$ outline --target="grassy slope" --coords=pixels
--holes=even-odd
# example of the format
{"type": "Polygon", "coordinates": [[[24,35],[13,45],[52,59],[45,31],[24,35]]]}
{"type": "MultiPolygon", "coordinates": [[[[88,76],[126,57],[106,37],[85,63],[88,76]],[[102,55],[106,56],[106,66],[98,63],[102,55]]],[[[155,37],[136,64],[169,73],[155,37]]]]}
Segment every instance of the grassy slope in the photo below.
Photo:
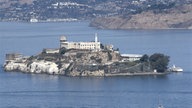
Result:
{"type": "Polygon", "coordinates": [[[119,16],[103,18],[98,18],[91,23],[92,26],[95,26],[99,28],[116,29],[159,29],[178,28],[182,28],[191,29],[192,27],[192,4],[187,5],[181,6],[180,6],[167,10],[164,12],[159,13],[155,13],[152,11],[143,12],[139,14],[134,15],[127,17],[123,17],[119,16]]]}

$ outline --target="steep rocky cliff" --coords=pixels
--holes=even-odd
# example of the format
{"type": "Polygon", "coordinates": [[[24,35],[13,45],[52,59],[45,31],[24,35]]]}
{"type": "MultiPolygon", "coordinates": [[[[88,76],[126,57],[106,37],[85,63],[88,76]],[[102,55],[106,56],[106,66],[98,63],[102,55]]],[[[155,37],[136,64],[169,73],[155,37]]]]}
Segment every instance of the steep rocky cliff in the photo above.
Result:
{"type": "Polygon", "coordinates": [[[51,54],[42,52],[42,53],[35,56],[14,59],[14,58],[10,60],[6,60],[6,62],[4,65],[4,70],[7,71],[19,71],[27,73],[38,73],[55,74],[69,76],[107,76],[128,75],[138,75],[153,74],[151,75],[158,74],[165,74],[163,73],[155,73],[149,68],[148,64],[140,62],[138,62],[122,61],[122,58],[118,51],[110,50],[95,51],[70,49],[64,52],[57,53],[51,54]]]}
{"type": "Polygon", "coordinates": [[[153,10],[142,12],[141,13],[129,16],[119,16],[107,17],[103,17],[97,18],[90,23],[90,26],[93,26],[98,28],[107,29],[179,29],[192,29],[192,4],[187,4],[189,5],[185,5],[179,6],[159,12],[157,10],[153,10]]]}

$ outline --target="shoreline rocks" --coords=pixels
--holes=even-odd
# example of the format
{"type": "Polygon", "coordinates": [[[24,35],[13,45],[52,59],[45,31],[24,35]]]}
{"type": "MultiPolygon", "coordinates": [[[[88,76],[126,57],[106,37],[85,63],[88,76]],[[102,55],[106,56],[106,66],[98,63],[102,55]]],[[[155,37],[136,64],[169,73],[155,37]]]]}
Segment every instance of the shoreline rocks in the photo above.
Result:
{"type": "Polygon", "coordinates": [[[30,64],[28,62],[28,64],[24,62],[23,63],[21,62],[10,61],[8,62],[3,66],[5,71],[19,71],[27,73],[40,73],[55,74],[59,74],[59,70],[57,66],[58,65],[53,62],[45,61],[35,61],[30,64]]]}
{"type": "MultiPolygon", "coordinates": [[[[80,58],[72,57],[68,55],[69,60],[65,61],[63,60],[66,60],[65,55],[60,55],[60,59],[61,60],[57,61],[37,60],[38,57],[42,57],[42,55],[38,55],[37,57],[30,57],[27,60],[26,58],[21,61],[22,58],[18,60],[14,60],[6,61],[6,62],[3,67],[5,71],[9,72],[10,71],[14,71],[18,72],[41,74],[60,75],[75,77],[103,77],[122,76],[127,76],[156,75],[164,75],[169,74],[166,72],[162,73],[154,72],[150,69],[148,69],[148,66],[144,63],[139,63],[126,61],[121,61],[120,57],[118,60],[112,53],[112,57],[113,63],[111,60],[107,61],[104,62],[106,63],[97,63],[96,65],[95,61],[88,63],[85,61],[90,57],[93,59],[93,56],[90,55],[94,55],[98,57],[98,54],[88,52],[90,56],[86,56],[84,56],[80,58]],[[116,58],[117,60],[113,59],[116,58]]],[[[100,59],[104,59],[108,56],[100,56],[99,55],[100,59]]],[[[52,55],[48,55],[51,57],[55,59],[52,55]]],[[[44,58],[49,58],[46,56],[44,56],[44,58]]],[[[99,52],[100,54],[103,52],[99,52]]],[[[94,59],[97,60],[97,58],[94,59]]]]}
{"type": "Polygon", "coordinates": [[[159,75],[157,76],[166,75],[170,73],[168,72],[159,73],[157,72],[138,72],[107,72],[103,69],[104,70],[97,70],[93,71],[87,70],[80,72],[82,71],[71,71],[67,73],[66,73],[64,69],[60,69],[57,67],[58,65],[52,62],[42,61],[34,62],[29,65],[28,65],[24,63],[18,63],[12,62],[6,63],[3,67],[5,71],[9,72],[13,71],[26,73],[35,74],[42,74],[57,75],[61,75],[75,77],[106,77],[123,76],[142,76],[159,75]]]}
{"type": "MultiPolygon", "coordinates": [[[[105,47],[98,50],[95,50],[87,49],[87,44],[84,44],[85,48],[86,49],[78,49],[72,48],[66,49],[66,47],[58,49],[46,50],[44,49],[40,54],[33,56],[27,57],[29,56],[24,56],[20,54],[6,54],[6,59],[5,63],[3,67],[5,71],[18,71],[26,73],[37,73],[57,75],[72,76],[83,76],[81,77],[90,76],[118,76],[149,75],[163,75],[168,74],[163,70],[158,70],[163,72],[162,73],[154,72],[153,71],[157,69],[159,68],[157,68],[151,67],[147,61],[143,60],[143,61],[137,58],[136,60],[128,59],[132,57],[130,56],[124,56],[120,54],[118,50],[115,50],[110,47],[105,47]]],[[[166,55],[167,58],[162,58],[165,56],[162,54],[156,54],[155,57],[160,57],[160,59],[169,59],[166,55]]],[[[91,44],[89,43],[88,43],[89,46],[91,44]]],[[[166,67],[162,68],[165,69],[166,67]]],[[[91,45],[93,44],[92,42],[91,45]]]]}

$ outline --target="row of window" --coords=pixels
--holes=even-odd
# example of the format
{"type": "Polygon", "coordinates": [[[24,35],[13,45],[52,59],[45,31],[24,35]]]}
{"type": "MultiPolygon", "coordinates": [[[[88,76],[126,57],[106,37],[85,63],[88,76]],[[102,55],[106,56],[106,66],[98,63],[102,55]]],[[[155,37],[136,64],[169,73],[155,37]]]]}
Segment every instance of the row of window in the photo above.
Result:
{"type": "Polygon", "coordinates": [[[98,45],[94,45],[96,44],[92,45],[94,44],[90,45],[85,45],[87,44],[83,45],[79,45],[82,46],[90,46],[88,47],[95,46],[100,46],[98,45]]]}

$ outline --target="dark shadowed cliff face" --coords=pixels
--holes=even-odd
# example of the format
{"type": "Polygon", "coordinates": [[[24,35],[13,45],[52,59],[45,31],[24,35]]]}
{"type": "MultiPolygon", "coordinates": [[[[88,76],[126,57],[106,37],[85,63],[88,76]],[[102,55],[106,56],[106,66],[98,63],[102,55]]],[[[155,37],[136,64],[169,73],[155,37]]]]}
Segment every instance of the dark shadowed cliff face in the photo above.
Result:
{"type": "Polygon", "coordinates": [[[90,26],[93,26],[98,28],[111,29],[172,29],[177,28],[188,29],[192,29],[192,4],[188,4],[188,5],[179,6],[166,10],[162,12],[155,11],[151,11],[143,12],[139,14],[132,15],[127,17],[115,16],[113,17],[97,18],[91,22],[90,26]]]}

